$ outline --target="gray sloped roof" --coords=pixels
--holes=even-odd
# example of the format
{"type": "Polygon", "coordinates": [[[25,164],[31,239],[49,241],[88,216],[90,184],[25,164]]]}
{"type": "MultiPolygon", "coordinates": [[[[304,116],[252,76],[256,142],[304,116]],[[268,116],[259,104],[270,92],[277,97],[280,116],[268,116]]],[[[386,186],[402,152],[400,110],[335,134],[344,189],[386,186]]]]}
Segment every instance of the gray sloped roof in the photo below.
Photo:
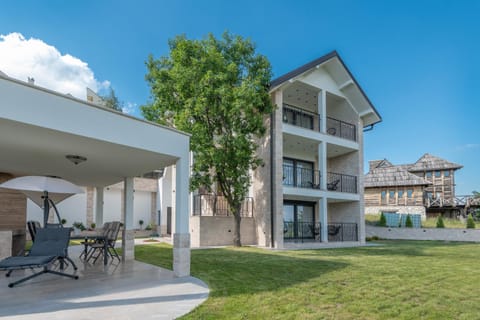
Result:
{"type": "Polygon", "coordinates": [[[376,168],[367,173],[364,178],[364,187],[379,187],[402,186],[424,185],[428,185],[431,183],[424,179],[409,172],[406,165],[395,166],[389,166],[376,168]]]}
{"type": "Polygon", "coordinates": [[[463,166],[455,163],[453,163],[430,154],[426,153],[415,163],[408,170],[412,172],[425,171],[437,170],[452,169],[458,169],[463,168],[463,166]]]}

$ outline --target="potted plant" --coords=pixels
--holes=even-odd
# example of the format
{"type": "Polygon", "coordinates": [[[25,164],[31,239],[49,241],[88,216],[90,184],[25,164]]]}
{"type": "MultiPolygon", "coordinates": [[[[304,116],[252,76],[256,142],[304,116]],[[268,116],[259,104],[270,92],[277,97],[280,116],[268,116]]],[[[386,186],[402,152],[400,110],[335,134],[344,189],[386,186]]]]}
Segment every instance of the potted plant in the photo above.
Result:
{"type": "Polygon", "coordinates": [[[78,234],[82,231],[86,230],[86,229],[83,223],[81,222],[74,222],[72,225],[74,229],[74,233],[77,234],[78,234]]]}
{"type": "Polygon", "coordinates": [[[63,218],[62,218],[60,222],[61,222],[62,225],[65,225],[67,222],[67,220],[63,218]]]}
{"type": "Polygon", "coordinates": [[[139,220],[140,229],[142,229],[142,227],[144,223],[144,221],[143,220],[139,220]]]}

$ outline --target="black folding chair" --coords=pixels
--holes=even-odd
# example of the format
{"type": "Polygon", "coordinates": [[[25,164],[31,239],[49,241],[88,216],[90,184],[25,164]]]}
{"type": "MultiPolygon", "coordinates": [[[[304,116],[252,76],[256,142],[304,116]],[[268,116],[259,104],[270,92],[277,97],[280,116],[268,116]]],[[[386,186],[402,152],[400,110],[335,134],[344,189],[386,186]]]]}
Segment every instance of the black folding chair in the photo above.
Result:
{"type": "Polygon", "coordinates": [[[60,271],[52,270],[52,265],[59,260],[60,264],[60,269],[63,270],[64,260],[67,259],[71,261],[68,257],[68,247],[70,239],[70,228],[41,228],[36,230],[35,239],[28,255],[26,256],[15,256],[9,257],[0,261],[0,270],[4,270],[9,271],[6,276],[10,276],[10,270],[43,268],[42,270],[33,274],[11,283],[7,286],[11,287],[45,273],[50,273],[67,277],[74,279],[78,279],[78,275],[65,273],[60,271]]]}

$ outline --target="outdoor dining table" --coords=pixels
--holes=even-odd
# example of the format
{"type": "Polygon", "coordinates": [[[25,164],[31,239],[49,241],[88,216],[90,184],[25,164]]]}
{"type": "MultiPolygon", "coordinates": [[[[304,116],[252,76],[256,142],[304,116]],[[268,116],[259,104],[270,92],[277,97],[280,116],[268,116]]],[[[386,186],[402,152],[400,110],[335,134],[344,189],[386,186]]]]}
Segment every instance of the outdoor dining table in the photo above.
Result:
{"type": "Polygon", "coordinates": [[[103,259],[104,263],[104,266],[106,266],[108,261],[108,246],[107,237],[104,235],[97,233],[87,233],[89,234],[71,236],[71,239],[83,239],[85,243],[84,244],[84,258],[86,262],[87,256],[88,244],[89,240],[93,240],[102,242],[104,246],[103,251],[104,255],[103,259]]]}

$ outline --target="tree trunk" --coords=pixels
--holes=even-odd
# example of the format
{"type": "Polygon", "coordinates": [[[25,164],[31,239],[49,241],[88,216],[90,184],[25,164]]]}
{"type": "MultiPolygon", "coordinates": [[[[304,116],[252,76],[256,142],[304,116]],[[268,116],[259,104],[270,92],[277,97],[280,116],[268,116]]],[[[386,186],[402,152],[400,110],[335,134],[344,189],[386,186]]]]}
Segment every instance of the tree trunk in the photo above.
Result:
{"type": "Polygon", "coordinates": [[[233,242],[233,246],[237,247],[241,247],[241,237],[240,233],[241,217],[240,213],[241,211],[241,204],[240,204],[236,206],[234,212],[234,225],[233,242]]]}

